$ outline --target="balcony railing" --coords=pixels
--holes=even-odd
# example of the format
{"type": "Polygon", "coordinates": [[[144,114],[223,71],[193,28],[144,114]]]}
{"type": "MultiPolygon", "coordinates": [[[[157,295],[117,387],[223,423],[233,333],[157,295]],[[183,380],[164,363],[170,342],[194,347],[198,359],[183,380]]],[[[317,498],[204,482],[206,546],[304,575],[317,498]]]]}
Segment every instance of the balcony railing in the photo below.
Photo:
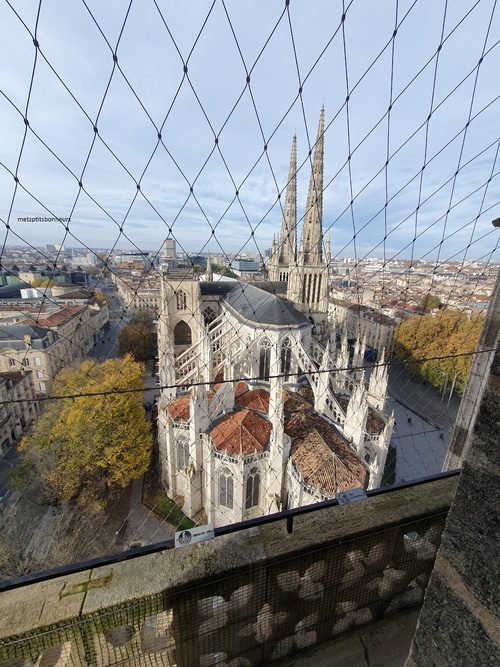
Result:
{"type": "Polygon", "coordinates": [[[171,542],[143,547],[133,551],[1,584],[0,667],[39,665],[75,666],[92,665],[159,665],[183,667],[207,667],[224,664],[254,667],[273,664],[275,660],[327,642],[350,630],[421,603],[455,487],[456,477],[442,474],[430,480],[368,492],[368,499],[340,507],[334,500],[217,529],[214,540],[170,551],[171,542]]]}

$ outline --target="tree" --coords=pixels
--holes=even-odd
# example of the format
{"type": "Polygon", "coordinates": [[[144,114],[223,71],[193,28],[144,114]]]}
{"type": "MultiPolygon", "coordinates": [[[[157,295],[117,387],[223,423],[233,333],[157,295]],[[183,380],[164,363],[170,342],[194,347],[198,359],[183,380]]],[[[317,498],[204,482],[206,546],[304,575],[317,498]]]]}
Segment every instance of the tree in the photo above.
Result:
{"type": "Polygon", "coordinates": [[[144,310],[142,311],[137,311],[131,316],[130,321],[131,326],[141,325],[145,326],[151,333],[154,329],[153,316],[149,311],[144,310]]]}
{"type": "Polygon", "coordinates": [[[430,293],[427,293],[421,298],[420,305],[427,309],[433,309],[441,307],[441,301],[439,297],[430,293]]]}
{"type": "Polygon", "coordinates": [[[131,354],[136,361],[144,362],[148,360],[150,353],[151,345],[153,338],[151,331],[142,324],[133,325],[129,324],[123,326],[118,336],[119,351],[120,355],[131,354]]]}
{"type": "Polygon", "coordinates": [[[53,279],[46,279],[39,277],[40,278],[35,278],[31,283],[31,287],[38,288],[48,288],[52,287],[55,284],[53,279]]]}
{"type": "Polygon", "coordinates": [[[463,393],[470,369],[473,354],[476,350],[484,320],[481,316],[469,319],[462,311],[454,309],[443,309],[435,315],[415,316],[401,323],[396,331],[395,344],[395,357],[407,363],[407,368],[410,373],[417,375],[437,387],[443,387],[447,377],[451,383],[455,378],[455,388],[459,393],[463,393]]]}
{"type": "Polygon", "coordinates": [[[98,303],[102,305],[107,305],[109,308],[111,305],[111,300],[108,296],[103,294],[100,290],[96,289],[95,288],[93,294],[98,303]]]}
{"type": "Polygon", "coordinates": [[[99,268],[101,273],[104,275],[109,273],[108,263],[110,255],[109,253],[97,253],[96,263],[99,268]]]}
{"type": "MultiPolygon", "coordinates": [[[[58,400],[54,400],[40,417],[31,436],[24,438],[19,447],[24,453],[24,470],[36,470],[44,486],[49,487],[51,499],[76,502],[83,505],[96,502],[103,507],[117,490],[128,485],[130,481],[141,476],[148,467],[152,444],[151,425],[145,419],[141,392],[115,393],[120,390],[143,389],[144,383],[145,367],[127,356],[123,359],[113,359],[97,365],[91,360],[83,362],[76,370],[62,370],[55,378],[52,389],[58,400]],[[104,391],[106,395],[91,395],[104,391]]],[[[22,475],[17,479],[22,482],[22,475]]]]}
{"type": "Polygon", "coordinates": [[[233,272],[228,268],[221,265],[215,264],[211,264],[212,270],[213,271],[222,275],[236,279],[240,278],[233,272]]]}

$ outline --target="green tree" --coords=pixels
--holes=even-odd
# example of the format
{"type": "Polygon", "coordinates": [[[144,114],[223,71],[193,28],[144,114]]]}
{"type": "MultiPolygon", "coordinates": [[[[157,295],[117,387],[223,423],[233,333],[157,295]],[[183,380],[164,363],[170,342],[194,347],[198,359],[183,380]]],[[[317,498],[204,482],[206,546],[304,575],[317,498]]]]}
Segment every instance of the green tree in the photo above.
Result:
{"type": "Polygon", "coordinates": [[[142,311],[136,311],[131,317],[129,322],[131,326],[141,325],[145,327],[152,332],[154,329],[153,316],[151,312],[144,310],[142,311]]]}
{"type": "Polygon", "coordinates": [[[430,293],[427,293],[421,298],[420,305],[425,308],[429,309],[433,309],[441,307],[441,301],[439,297],[430,293]]]}
{"type": "Polygon", "coordinates": [[[153,338],[152,333],[144,324],[129,324],[123,326],[118,336],[119,353],[122,355],[131,354],[136,361],[143,362],[147,361],[150,355],[151,346],[153,338]]]}
{"type": "Polygon", "coordinates": [[[240,278],[233,272],[228,268],[221,265],[215,264],[211,264],[212,270],[213,271],[222,275],[233,278],[238,279],[240,278]]]}
{"type": "Polygon", "coordinates": [[[470,369],[473,354],[476,350],[484,319],[483,317],[468,318],[462,311],[454,309],[443,309],[434,315],[414,316],[401,323],[396,331],[395,344],[395,357],[406,363],[409,372],[422,378],[437,387],[443,387],[447,376],[451,383],[455,377],[455,388],[459,393],[463,393],[470,369]]]}
{"type": "MultiPolygon", "coordinates": [[[[114,493],[142,475],[148,467],[152,444],[151,425],[145,419],[141,392],[115,393],[120,390],[143,389],[145,368],[128,356],[123,359],[113,359],[98,365],[88,359],[75,370],[62,370],[55,378],[52,389],[58,400],[54,400],[40,417],[32,434],[21,442],[19,448],[24,454],[23,468],[28,472],[35,470],[52,500],[71,501],[84,505],[96,503],[103,507],[114,493]],[[105,395],[91,395],[105,391],[105,395]]],[[[22,488],[24,475],[18,475],[18,483],[22,488]]],[[[28,473],[23,483],[30,483],[28,473]]]]}

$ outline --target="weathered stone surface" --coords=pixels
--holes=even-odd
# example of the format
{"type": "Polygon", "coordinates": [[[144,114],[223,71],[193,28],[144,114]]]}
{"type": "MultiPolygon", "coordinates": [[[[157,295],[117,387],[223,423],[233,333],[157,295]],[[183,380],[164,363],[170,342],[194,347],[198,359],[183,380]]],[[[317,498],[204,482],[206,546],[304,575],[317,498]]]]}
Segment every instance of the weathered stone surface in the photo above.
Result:
{"type": "Polygon", "coordinates": [[[498,436],[500,428],[500,386],[498,379],[500,356],[498,351],[493,361],[471,440],[471,445],[461,473],[454,500],[448,516],[433,574],[428,586],[411,653],[407,663],[407,667],[488,666],[499,664],[500,644],[499,546],[500,542],[500,452],[498,436]]]}
{"type": "Polygon", "coordinates": [[[29,585],[22,588],[0,593],[0,637],[23,633],[35,628],[46,625],[55,624],[65,619],[80,615],[85,593],[81,592],[70,595],[65,594],[69,588],[89,581],[91,572],[87,571],[36,584],[29,585]]]}
{"type": "Polygon", "coordinates": [[[438,573],[433,573],[430,586],[427,590],[425,604],[426,613],[421,613],[418,624],[418,629],[413,642],[411,660],[407,665],[415,665],[429,667],[491,667],[498,664],[498,646],[485,631],[483,626],[469,608],[438,573]]]}

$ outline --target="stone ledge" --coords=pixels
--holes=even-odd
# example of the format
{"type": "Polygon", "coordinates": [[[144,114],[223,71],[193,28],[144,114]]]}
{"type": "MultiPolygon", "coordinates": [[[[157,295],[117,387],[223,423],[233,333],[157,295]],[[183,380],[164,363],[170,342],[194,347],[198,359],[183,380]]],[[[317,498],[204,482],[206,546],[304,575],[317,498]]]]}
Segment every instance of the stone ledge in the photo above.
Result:
{"type": "Polygon", "coordinates": [[[212,581],[225,576],[227,572],[246,566],[254,567],[268,560],[284,557],[305,550],[313,551],[320,546],[376,531],[384,527],[408,522],[449,508],[457,482],[457,476],[394,491],[343,507],[337,506],[295,517],[293,534],[287,534],[285,519],[257,529],[249,529],[185,548],[167,551],[113,564],[0,593],[0,638],[21,634],[34,629],[133,600],[161,593],[174,587],[191,583],[212,581]]]}

